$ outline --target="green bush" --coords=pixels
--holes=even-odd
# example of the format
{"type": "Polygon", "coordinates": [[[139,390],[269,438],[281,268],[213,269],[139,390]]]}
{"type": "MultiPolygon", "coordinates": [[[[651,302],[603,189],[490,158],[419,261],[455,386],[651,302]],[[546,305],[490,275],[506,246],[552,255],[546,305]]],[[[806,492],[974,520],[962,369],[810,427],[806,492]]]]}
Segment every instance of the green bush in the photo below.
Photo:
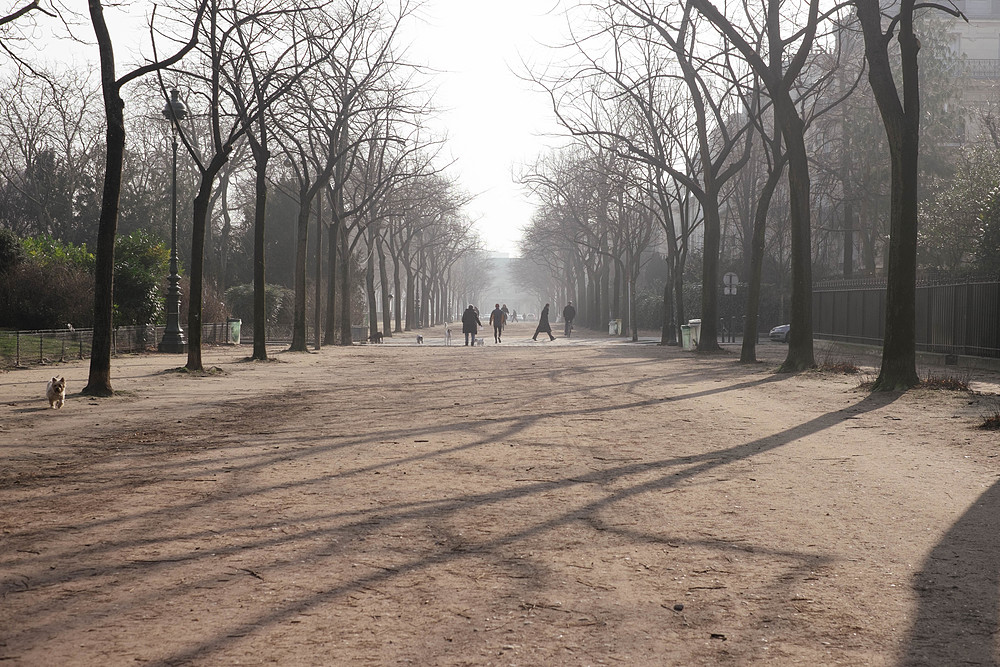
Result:
{"type": "Polygon", "coordinates": [[[21,240],[10,230],[5,228],[0,228],[0,274],[5,273],[22,263],[26,259],[27,255],[21,240]]]}
{"type": "MultiPolygon", "coordinates": [[[[293,298],[293,291],[279,285],[267,284],[265,290],[266,326],[271,327],[290,327],[292,323],[294,303],[293,298]]],[[[225,293],[225,302],[233,317],[242,319],[242,328],[252,330],[254,325],[253,308],[254,289],[252,284],[244,284],[228,288],[225,293]]]]}
{"type": "Polygon", "coordinates": [[[94,298],[92,274],[77,266],[56,264],[47,266],[31,261],[26,261],[11,270],[0,275],[0,327],[19,329],[47,329],[66,328],[67,324],[82,328],[92,326],[94,298]]]}
{"type": "Polygon", "coordinates": [[[22,240],[28,261],[47,267],[56,266],[72,266],[92,273],[95,263],[95,256],[88,251],[85,244],[80,246],[64,243],[49,235],[38,236],[40,237],[26,238],[22,240]]]}
{"type": "Polygon", "coordinates": [[[166,245],[143,230],[138,230],[129,235],[121,238],[116,243],[114,277],[114,326],[146,325],[156,321],[164,312],[161,286],[169,271],[169,250],[166,245]]]}

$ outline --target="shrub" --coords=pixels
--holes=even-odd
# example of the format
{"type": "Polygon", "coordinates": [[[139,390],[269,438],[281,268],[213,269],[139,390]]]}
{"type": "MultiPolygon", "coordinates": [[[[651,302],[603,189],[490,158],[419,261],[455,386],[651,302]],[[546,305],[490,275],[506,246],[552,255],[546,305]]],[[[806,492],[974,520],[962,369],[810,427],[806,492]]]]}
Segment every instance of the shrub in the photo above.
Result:
{"type": "Polygon", "coordinates": [[[983,422],[980,426],[981,429],[988,430],[1000,430],[1000,408],[994,408],[992,412],[983,416],[983,422]]]}
{"type": "Polygon", "coordinates": [[[64,328],[70,323],[77,327],[91,327],[93,320],[93,278],[90,272],[74,265],[58,265],[46,266],[27,260],[13,269],[0,275],[0,326],[21,329],[47,329],[64,328]]]}
{"type": "Polygon", "coordinates": [[[138,230],[129,235],[121,238],[116,243],[114,277],[114,326],[146,325],[154,322],[164,314],[161,285],[167,276],[169,268],[169,250],[166,245],[143,230],[138,230]]]}
{"type": "Polygon", "coordinates": [[[948,376],[935,376],[929,372],[927,377],[921,381],[921,387],[929,389],[933,389],[959,391],[970,391],[969,376],[962,377],[948,376]]]}
{"type": "Polygon", "coordinates": [[[0,228],[0,274],[5,273],[22,263],[27,257],[24,247],[20,239],[11,231],[5,228],[0,228]]]}
{"type": "Polygon", "coordinates": [[[88,251],[85,244],[80,246],[64,243],[49,235],[41,236],[23,239],[22,243],[29,261],[46,267],[57,266],[72,266],[89,272],[93,271],[95,263],[95,256],[88,251]]]}
{"type": "MultiPolygon", "coordinates": [[[[265,287],[266,326],[271,327],[291,327],[293,312],[293,292],[283,286],[270,284],[265,287]]],[[[231,287],[225,291],[225,302],[233,316],[242,320],[242,328],[247,329],[252,329],[254,325],[253,315],[254,311],[253,304],[254,292],[252,283],[231,287]]]]}

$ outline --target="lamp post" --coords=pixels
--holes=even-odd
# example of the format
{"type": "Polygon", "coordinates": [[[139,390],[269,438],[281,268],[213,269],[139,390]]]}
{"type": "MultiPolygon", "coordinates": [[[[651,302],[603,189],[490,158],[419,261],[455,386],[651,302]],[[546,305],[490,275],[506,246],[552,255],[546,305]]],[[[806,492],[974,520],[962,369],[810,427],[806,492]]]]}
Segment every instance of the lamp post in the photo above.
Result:
{"type": "Polygon", "coordinates": [[[158,347],[159,352],[170,353],[187,353],[187,345],[185,337],[180,325],[179,317],[180,297],[179,278],[177,264],[177,163],[178,141],[175,121],[179,121],[187,115],[187,108],[179,98],[179,91],[172,88],[170,100],[166,104],[162,112],[170,124],[172,141],[172,159],[171,250],[169,264],[170,274],[168,278],[169,283],[166,300],[166,325],[163,337],[158,347]]]}

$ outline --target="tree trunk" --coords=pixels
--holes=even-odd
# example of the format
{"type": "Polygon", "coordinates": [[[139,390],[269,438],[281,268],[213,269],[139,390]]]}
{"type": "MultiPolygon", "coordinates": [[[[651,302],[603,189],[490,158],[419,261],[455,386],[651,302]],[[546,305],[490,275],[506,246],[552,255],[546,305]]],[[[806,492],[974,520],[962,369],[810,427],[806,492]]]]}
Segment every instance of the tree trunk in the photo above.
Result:
{"type": "Polygon", "coordinates": [[[378,302],[375,287],[375,239],[374,224],[370,223],[367,230],[368,234],[368,241],[367,245],[368,255],[368,259],[366,267],[366,287],[368,307],[369,323],[369,336],[373,337],[379,328],[378,315],[378,302]]]}
{"type": "MultiPolygon", "coordinates": [[[[254,338],[252,359],[260,361],[267,360],[266,343],[265,221],[267,192],[266,166],[269,157],[265,147],[260,147],[255,153],[255,165],[256,177],[255,182],[254,255],[254,338]]],[[[191,301],[194,302],[194,270],[192,269],[191,301]]],[[[189,331],[190,349],[194,347],[194,331],[189,331]]],[[[198,316],[200,328],[200,291],[198,297],[199,305],[198,316]]],[[[195,324],[189,321],[189,330],[193,328],[195,324]]],[[[192,249],[192,264],[196,255],[192,249]]],[[[198,339],[200,344],[200,330],[198,339]]],[[[189,358],[191,353],[189,348],[189,358]]]]}
{"type": "Polygon", "coordinates": [[[920,104],[917,56],[920,42],[913,33],[914,0],[902,0],[899,5],[898,36],[902,74],[902,104],[893,76],[886,40],[883,35],[878,4],[871,0],[856,0],[855,4],[865,38],[866,56],[869,63],[869,81],[885,126],[891,161],[891,194],[885,334],[880,372],[873,388],[878,391],[892,391],[919,385],[915,362],[915,302],[920,104]]]}
{"type": "Polygon", "coordinates": [[[916,276],[918,157],[918,129],[909,127],[917,122],[907,122],[904,134],[893,151],[892,166],[893,212],[891,218],[887,283],[885,337],[883,343],[881,369],[873,389],[893,391],[918,385],[920,381],[916,369],[915,340],[915,290],[916,276]]]}
{"type": "Polygon", "coordinates": [[[786,144],[790,209],[791,239],[791,272],[792,280],[790,329],[788,337],[788,352],[780,370],[784,372],[795,372],[815,367],[813,341],[812,318],[811,230],[810,225],[810,185],[808,157],[805,147],[803,121],[799,117],[790,93],[778,97],[775,101],[774,110],[786,144]]]}
{"type": "Polygon", "coordinates": [[[415,306],[415,278],[412,270],[407,263],[406,270],[406,284],[405,307],[405,320],[404,331],[410,331],[418,324],[413,321],[415,306]]]}
{"type": "Polygon", "coordinates": [[[311,210],[311,201],[307,192],[307,188],[299,187],[299,208],[296,221],[296,242],[294,276],[294,297],[292,338],[289,351],[303,352],[307,351],[306,336],[306,285],[309,217],[311,210]]]}
{"type": "Polygon", "coordinates": [[[709,191],[703,203],[703,219],[704,239],[702,283],[702,304],[700,336],[697,349],[700,352],[721,351],[718,341],[718,288],[719,258],[721,235],[721,224],[718,206],[718,193],[709,191]]]}
{"type": "Polygon", "coordinates": [[[750,272],[748,276],[748,286],[747,301],[740,361],[744,363],[753,363],[757,361],[756,354],[757,335],[759,323],[759,309],[761,293],[761,277],[765,250],[766,222],[771,200],[782,174],[782,168],[775,165],[767,178],[755,208],[751,248],[750,272]]]}
{"type": "Polygon", "coordinates": [[[402,320],[402,300],[400,263],[397,256],[393,255],[394,270],[393,273],[393,281],[395,300],[393,305],[394,309],[394,316],[395,324],[393,329],[393,333],[403,333],[402,320]]]}
{"type": "Polygon", "coordinates": [[[322,196],[316,198],[317,202],[316,217],[316,264],[315,281],[314,304],[314,346],[316,350],[321,349],[322,317],[322,281],[323,245],[322,200],[322,196]]]}
{"type": "Polygon", "coordinates": [[[380,295],[382,307],[382,322],[383,332],[386,337],[391,337],[392,333],[392,300],[389,296],[389,286],[386,265],[386,259],[383,244],[381,238],[376,238],[376,249],[379,262],[380,288],[380,295]]]}
{"type": "Polygon", "coordinates": [[[336,300],[337,276],[337,256],[338,252],[337,239],[341,224],[335,218],[327,235],[328,243],[328,268],[327,309],[324,344],[329,345],[335,344],[336,338],[336,316],[337,308],[336,300]]]}
{"type": "Polygon", "coordinates": [[[662,309],[661,336],[660,345],[676,345],[676,326],[674,320],[674,305],[671,293],[672,278],[669,274],[663,284],[662,299],[662,309]]]}
{"type": "Polygon", "coordinates": [[[123,103],[116,81],[113,48],[104,18],[102,4],[97,0],[90,0],[90,11],[100,51],[102,87],[107,121],[106,134],[107,150],[95,265],[94,326],[88,382],[81,393],[93,396],[110,396],[114,394],[110,378],[111,350],[112,346],[114,247],[117,229],[125,139],[123,103]]]}
{"type": "Polygon", "coordinates": [[[204,371],[201,353],[202,327],[202,310],[205,232],[207,225],[211,191],[214,175],[207,173],[203,175],[200,187],[193,204],[192,237],[192,245],[190,261],[190,279],[188,311],[188,352],[186,368],[193,371],[204,371]]]}
{"type": "Polygon", "coordinates": [[[352,320],[351,298],[350,253],[348,238],[348,230],[345,224],[341,224],[340,243],[341,252],[340,267],[340,346],[349,346],[353,343],[351,330],[352,320]]]}

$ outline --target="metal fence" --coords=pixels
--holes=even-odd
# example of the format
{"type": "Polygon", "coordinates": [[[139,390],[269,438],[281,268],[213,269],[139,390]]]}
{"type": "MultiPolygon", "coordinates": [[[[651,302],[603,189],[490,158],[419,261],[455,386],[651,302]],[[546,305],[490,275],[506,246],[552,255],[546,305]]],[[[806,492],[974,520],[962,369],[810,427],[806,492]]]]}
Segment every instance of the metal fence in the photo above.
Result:
{"type": "MultiPolygon", "coordinates": [[[[13,331],[0,330],[0,367],[15,367],[50,363],[90,357],[93,334],[93,329],[68,329],[13,331]]],[[[134,326],[130,327],[118,327],[113,330],[112,355],[154,351],[165,330],[163,326],[134,326]]],[[[229,323],[211,323],[202,325],[202,344],[223,344],[232,342],[234,331],[229,323]]]]}
{"type": "MultiPolygon", "coordinates": [[[[916,292],[916,343],[918,351],[985,357],[1000,357],[1000,281],[970,281],[962,283],[918,284],[916,292]]],[[[815,287],[813,294],[813,325],[815,338],[878,345],[882,345],[885,323],[885,280],[851,284],[845,281],[815,287]]]]}

